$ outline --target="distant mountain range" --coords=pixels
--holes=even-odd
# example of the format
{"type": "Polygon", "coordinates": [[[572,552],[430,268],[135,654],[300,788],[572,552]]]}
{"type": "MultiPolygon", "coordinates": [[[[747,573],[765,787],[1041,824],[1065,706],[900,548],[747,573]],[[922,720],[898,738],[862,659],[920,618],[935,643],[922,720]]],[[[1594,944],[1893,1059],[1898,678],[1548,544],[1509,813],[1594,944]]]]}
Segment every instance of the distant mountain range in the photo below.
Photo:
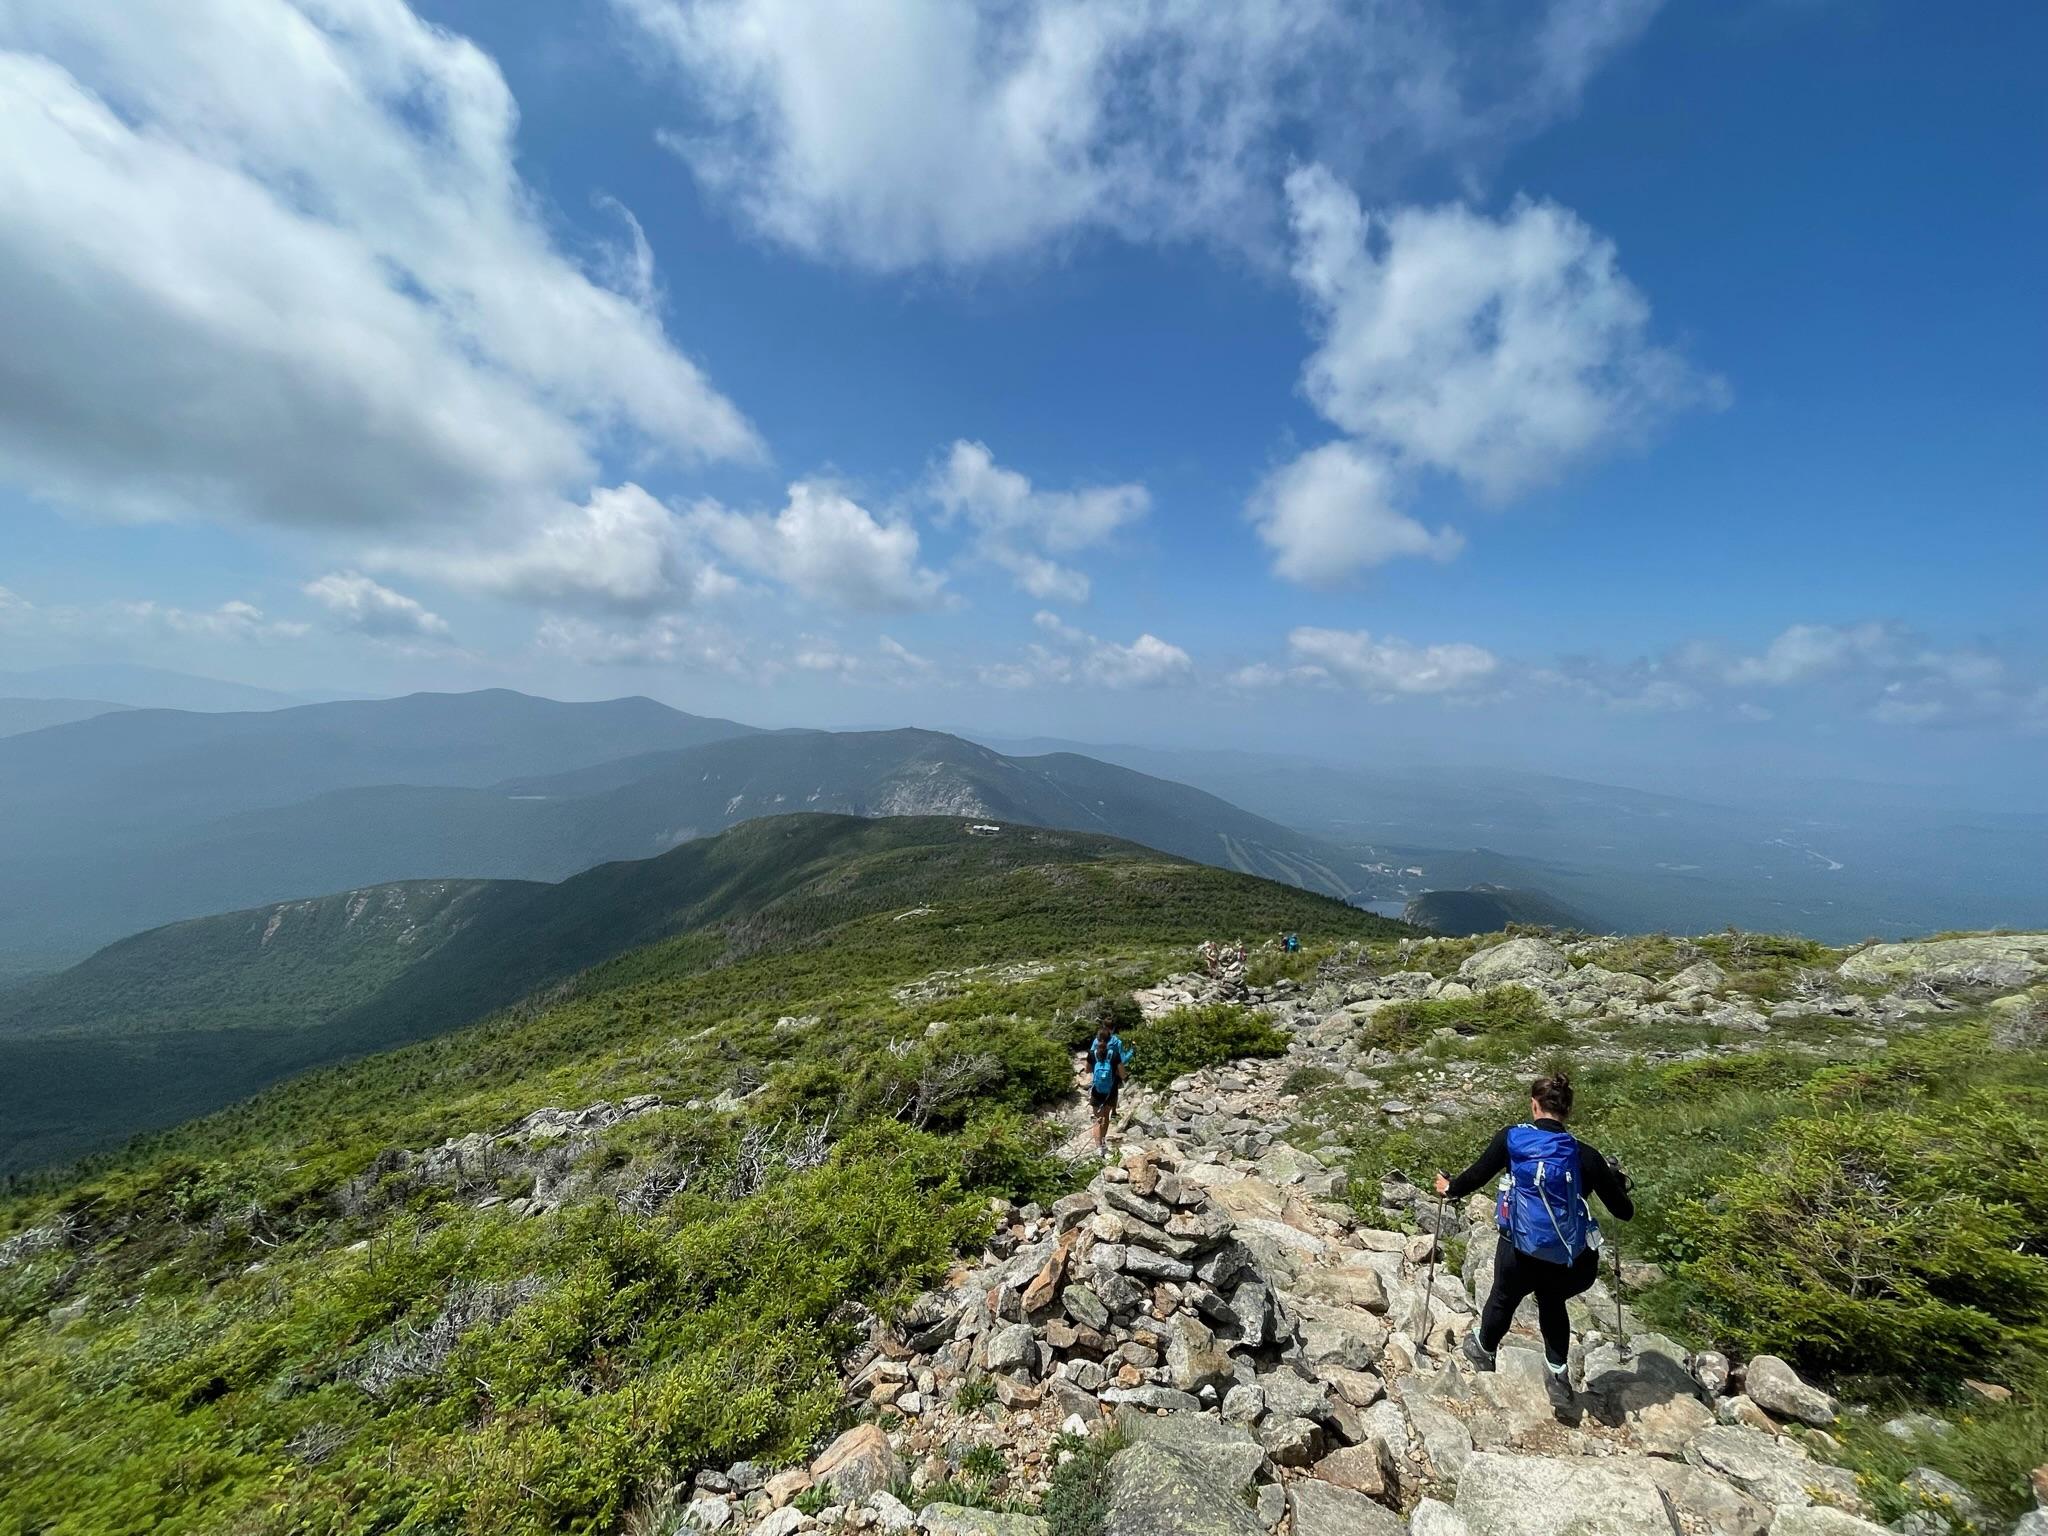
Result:
{"type": "Polygon", "coordinates": [[[1808,786],[1722,803],[1526,771],[1452,766],[1395,769],[1333,763],[1274,753],[1180,750],[989,737],[990,744],[1007,751],[1075,750],[1142,771],[1163,772],[1343,849],[1375,868],[1383,911],[1424,892],[1490,884],[1543,894],[1593,918],[1602,929],[1696,933],[1733,925],[1758,931],[1794,931],[1829,942],[2048,922],[2048,812],[1987,811],[1931,792],[1862,785],[1808,786]]]}
{"type": "Polygon", "coordinates": [[[0,946],[19,972],[73,958],[123,933],[201,914],[405,879],[560,879],[604,860],[645,857],[755,817],[805,809],[872,816],[939,814],[1092,831],[1345,898],[1366,890],[1367,872],[1340,846],[1250,814],[1202,790],[1069,753],[1018,759],[936,732],[763,732],[729,721],[694,717],[642,698],[574,705],[495,691],[304,706],[257,713],[120,712],[0,741],[0,797],[19,813],[0,832],[0,946]]]}
{"type": "Polygon", "coordinates": [[[59,665],[23,671],[0,671],[0,698],[117,700],[126,707],[208,711],[265,710],[322,701],[323,695],[285,692],[142,665],[119,663],[59,665]]]}
{"type": "Polygon", "coordinates": [[[0,738],[87,719],[131,707],[127,705],[101,700],[62,698],[17,698],[0,696],[0,738]]]}
{"type": "Polygon", "coordinates": [[[601,864],[562,882],[443,880],[389,884],[180,922],[120,940],[71,968],[0,993],[0,1173],[72,1156],[113,1139],[208,1111],[310,1067],[444,1033],[633,950],[674,939],[644,962],[685,975],[765,940],[796,944],[833,923],[918,910],[929,923],[972,925],[993,881],[1067,878],[1046,872],[1091,865],[1119,874],[1080,907],[1107,931],[1172,925],[1175,894],[1193,890],[1241,931],[1396,932],[1404,930],[1310,894],[1188,864],[1117,839],[1010,824],[995,837],[970,834],[960,817],[770,816],[648,859],[601,864]]]}

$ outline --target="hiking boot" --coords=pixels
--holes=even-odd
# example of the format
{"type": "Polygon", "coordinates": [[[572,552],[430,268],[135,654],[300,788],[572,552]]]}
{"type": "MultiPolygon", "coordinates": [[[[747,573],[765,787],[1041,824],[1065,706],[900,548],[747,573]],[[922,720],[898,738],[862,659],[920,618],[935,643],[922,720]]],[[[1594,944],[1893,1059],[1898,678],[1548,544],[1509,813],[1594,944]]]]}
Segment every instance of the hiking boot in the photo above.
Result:
{"type": "Polygon", "coordinates": [[[1561,1369],[1546,1362],[1546,1388],[1549,1401],[1559,1422],[1569,1425],[1576,1425],[1581,1417],[1576,1395],[1570,1381],[1569,1366],[1561,1369]]]}
{"type": "Polygon", "coordinates": [[[1487,1350],[1482,1343],[1476,1329],[1466,1335],[1460,1346],[1460,1352],[1476,1371],[1491,1372],[1495,1370],[1497,1357],[1495,1352],[1487,1350]]]}

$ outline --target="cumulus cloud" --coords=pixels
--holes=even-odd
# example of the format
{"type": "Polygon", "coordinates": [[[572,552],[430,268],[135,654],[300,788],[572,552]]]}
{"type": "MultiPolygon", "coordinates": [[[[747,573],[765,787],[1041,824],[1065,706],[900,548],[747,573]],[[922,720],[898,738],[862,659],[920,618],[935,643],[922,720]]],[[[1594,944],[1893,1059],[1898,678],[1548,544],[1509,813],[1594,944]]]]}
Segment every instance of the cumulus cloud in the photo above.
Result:
{"type": "Polygon", "coordinates": [[[1369,632],[1300,627],[1289,633],[1289,649],[1304,666],[1318,669],[1335,680],[1374,694],[1441,694],[1469,690],[1492,676],[1500,662],[1491,651],[1462,641],[1418,646],[1393,637],[1376,637],[1369,632]]]}
{"type": "Polygon", "coordinates": [[[1649,340],[1649,305],[1621,272],[1614,247],[1563,208],[1522,199],[1497,219],[1458,205],[1368,215],[1351,189],[1320,164],[1297,168],[1285,182],[1294,243],[1293,276],[1310,305],[1319,344],[1304,367],[1303,388],[1313,406],[1350,438],[1312,450],[1269,477],[1248,508],[1284,577],[1326,583],[1400,555],[1448,558],[1463,543],[1452,529],[1429,531],[1400,509],[1416,474],[1437,471],[1492,502],[1505,501],[1551,481],[1597,453],[1637,438],[1675,409],[1719,397],[1723,386],[1694,372],[1676,353],[1649,340]]]}
{"type": "Polygon", "coordinates": [[[260,607],[241,599],[228,600],[212,608],[192,608],[150,599],[117,601],[93,605],[41,605],[0,586],[0,625],[19,632],[99,639],[131,639],[139,637],[183,638],[217,642],[264,643],[297,639],[309,633],[310,626],[297,621],[271,618],[260,607]]]}
{"type": "Polygon", "coordinates": [[[494,62],[465,40],[421,21],[399,0],[80,0],[0,9],[0,305],[11,318],[8,345],[0,351],[0,473],[59,503],[119,516],[220,516],[410,540],[463,524],[477,546],[580,500],[594,482],[600,444],[687,460],[753,456],[760,445],[746,420],[667,337],[655,312],[651,257],[633,226],[627,251],[598,260],[619,285],[608,288],[563,252],[515,164],[516,105],[494,62]]]}
{"type": "Polygon", "coordinates": [[[1845,627],[1821,624],[1793,624],[1778,634],[1760,654],[1738,657],[1727,666],[1725,676],[1729,683],[1784,687],[1836,672],[1860,660],[1880,659],[1899,648],[1893,634],[1884,625],[1872,622],[1845,627]]]}
{"type": "Polygon", "coordinates": [[[790,485],[786,505],[774,514],[745,514],[704,502],[689,517],[690,529],[736,565],[781,583],[802,597],[853,610],[872,612],[906,611],[936,607],[944,598],[944,577],[919,564],[919,535],[908,521],[881,521],[835,486],[807,479],[790,485]]]}
{"type": "Polygon", "coordinates": [[[1478,18],[1453,18],[1422,0],[1386,0],[1366,8],[1334,0],[1276,6],[1265,0],[612,0],[680,76],[679,108],[693,115],[662,139],[706,186],[765,236],[806,253],[874,269],[988,261],[1092,229],[1135,240],[1198,237],[1255,244],[1272,222],[1272,187],[1302,147],[1341,166],[1386,174],[1430,157],[1467,169],[1506,142],[1571,108],[1598,63],[1641,31],[1657,0],[1489,0],[1478,18]]]}
{"type": "Polygon", "coordinates": [[[1068,491],[1039,491],[1025,475],[997,464],[986,444],[963,440],[954,443],[946,460],[929,476],[926,490],[945,520],[963,520],[976,530],[979,554],[1011,573],[1019,589],[1041,600],[1083,603],[1091,592],[1087,574],[1054,561],[1049,555],[1072,555],[1104,544],[1121,528],[1145,516],[1151,500],[1143,485],[1130,483],[1068,491]]]}
{"type": "Polygon", "coordinates": [[[471,590],[543,603],[642,611],[712,600],[736,589],[738,582],[705,556],[683,518],[635,483],[595,490],[580,504],[560,504],[545,516],[517,527],[499,544],[394,545],[373,550],[365,557],[372,565],[413,572],[471,590]]]}
{"type": "Polygon", "coordinates": [[[1386,461],[1350,442],[1338,441],[1310,451],[1270,474],[1254,495],[1250,509],[1261,539],[1273,549],[1275,573],[1308,586],[1330,585],[1363,568],[1406,556],[1425,556],[1439,560],[1453,559],[1463,546],[1463,536],[1449,526],[1432,531],[1398,508],[1399,478],[1386,461]]]}
{"type": "Polygon", "coordinates": [[[1490,498],[1502,500],[1554,479],[1574,463],[1712,391],[1676,353],[1649,341],[1649,304],[1621,272],[1613,245],[1555,204],[1519,200],[1498,220],[1461,206],[1401,209],[1368,219],[1354,194],[1321,165],[1291,173],[1287,188],[1296,242],[1294,276],[1316,312],[1322,339],[1304,372],[1309,399],[1328,420],[1410,464],[1451,473],[1490,498]]]}
{"type": "Polygon", "coordinates": [[[328,612],[331,621],[337,626],[382,640],[443,640],[451,633],[447,622],[416,600],[382,585],[368,577],[352,571],[329,573],[305,585],[304,593],[328,612]]]}
{"type": "Polygon", "coordinates": [[[542,622],[534,641],[540,650],[593,666],[679,666],[686,670],[737,674],[749,669],[743,647],[720,629],[675,615],[662,615],[627,626],[608,625],[577,616],[554,615],[542,622]]]}
{"type": "Polygon", "coordinates": [[[1155,687],[1191,679],[1194,671],[1192,660],[1186,651],[1149,633],[1142,633],[1128,645],[1099,641],[1084,659],[1083,674],[1089,681],[1111,688],[1155,687]]]}
{"type": "Polygon", "coordinates": [[[887,635],[881,635],[869,651],[850,650],[833,641],[815,636],[804,636],[789,657],[789,664],[799,671],[826,675],[849,683],[907,687],[939,681],[938,665],[887,635]]]}
{"type": "Polygon", "coordinates": [[[1023,659],[980,665],[976,675],[987,686],[1007,689],[1084,684],[1115,689],[1153,688],[1189,683],[1196,677],[1193,660],[1185,650],[1146,631],[1127,644],[1104,640],[1065,621],[1052,611],[1038,611],[1033,623],[1045,639],[1026,648],[1023,659]]]}

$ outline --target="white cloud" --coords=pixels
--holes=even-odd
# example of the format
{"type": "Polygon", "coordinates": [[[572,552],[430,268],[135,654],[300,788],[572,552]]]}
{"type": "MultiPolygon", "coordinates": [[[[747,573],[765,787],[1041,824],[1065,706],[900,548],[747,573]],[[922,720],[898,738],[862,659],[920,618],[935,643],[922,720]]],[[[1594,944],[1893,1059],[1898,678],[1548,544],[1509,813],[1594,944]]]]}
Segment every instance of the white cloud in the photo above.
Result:
{"type": "Polygon", "coordinates": [[[1295,169],[1285,182],[1295,243],[1293,276],[1312,306],[1319,343],[1304,368],[1303,388],[1319,413],[1352,437],[1308,453],[1267,480],[1249,508],[1284,577],[1326,584],[1396,556],[1455,554],[1462,541],[1450,530],[1427,531],[1400,508],[1415,475],[1430,470],[1448,475],[1497,502],[1555,480],[1579,462],[1639,436],[1674,409],[1720,396],[1722,387],[1648,339],[1649,306],[1619,269],[1615,248],[1565,209],[1521,200],[1498,220],[1457,205],[1368,215],[1351,189],[1320,163],[1295,169]]]}
{"type": "Polygon", "coordinates": [[[985,664],[977,672],[986,685],[1011,689],[1078,682],[1114,689],[1151,688],[1191,682],[1196,674],[1192,659],[1184,649],[1147,632],[1128,644],[1106,641],[1064,621],[1055,612],[1041,611],[1034,615],[1034,624],[1047,638],[1047,643],[1027,646],[1025,661],[985,664]]]}
{"type": "Polygon", "coordinates": [[[1398,477],[1385,459],[1352,443],[1339,440],[1310,451],[1270,474],[1252,498],[1250,511],[1261,538],[1275,551],[1274,570],[1285,578],[1313,586],[1332,585],[1359,570],[1405,556],[1425,556],[1439,560],[1453,559],[1463,546],[1463,536],[1449,526],[1431,531],[1397,508],[1398,477]]]}
{"type": "Polygon", "coordinates": [[[1142,633],[1129,646],[1101,641],[1089,654],[1083,664],[1084,675],[1092,682],[1111,688],[1155,687],[1190,680],[1194,672],[1192,660],[1186,651],[1149,633],[1142,633]]]}
{"type": "Polygon", "coordinates": [[[1302,627],[1290,632],[1289,648],[1298,657],[1336,679],[1374,694],[1440,694],[1467,690],[1490,678],[1500,663],[1487,649],[1461,642],[1417,646],[1393,637],[1376,638],[1368,632],[1302,627]]]}
{"type": "Polygon", "coordinates": [[[1726,667],[1726,680],[1735,685],[1787,686],[1839,671],[1857,661],[1879,659],[1898,649],[1894,636],[1884,625],[1872,622],[1847,627],[1819,624],[1793,624],[1777,635],[1761,654],[1739,657],[1726,667]]]}
{"type": "Polygon", "coordinates": [[[624,292],[602,286],[562,252],[515,164],[516,106],[494,62],[465,40],[421,21],[398,0],[78,0],[0,7],[0,301],[11,329],[0,359],[0,474],[74,508],[126,516],[221,516],[430,542],[455,522],[493,544],[590,490],[600,445],[687,459],[753,456],[760,446],[748,424],[662,332],[645,244],[598,263],[617,269],[624,292]]]}
{"type": "Polygon", "coordinates": [[[1386,176],[1423,158],[1446,158],[1462,170],[1571,106],[1597,63],[1640,31],[1657,0],[1553,0],[1548,6],[1496,2],[1467,27],[1422,0],[1382,0],[1366,9],[1334,0],[1275,5],[1268,0],[612,0],[681,76],[680,106],[694,117],[663,138],[703,183],[766,236],[806,253],[877,269],[987,261],[1091,229],[1134,239],[1208,238],[1255,245],[1272,222],[1272,187],[1301,150],[1386,176]]]}
{"type": "Polygon", "coordinates": [[[881,635],[870,652],[849,651],[833,641],[813,636],[804,636],[789,657],[790,665],[801,671],[827,675],[849,683],[907,687],[927,684],[938,680],[938,665],[887,635],[881,635]]]}
{"type": "Polygon", "coordinates": [[[775,514],[743,514],[705,502],[690,513],[689,528],[734,563],[784,584],[801,597],[859,611],[882,612],[931,608],[943,601],[943,577],[919,564],[919,537],[908,521],[881,521],[829,483],[805,480],[790,485],[786,505],[775,514]]]}
{"type": "Polygon", "coordinates": [[[1101,546],[1120,529],[1142,518],[1150,508],[1150,495],[1142,484],[1130,483],[1060,492],[1037,490],[1022,473],[998,466],[984,443],[959,440],[928,479],[926,490],[946,520],[964,520],[976,530],[979,554],[1011,573],[1020,589],[1041,600],[1077,603],[1087,600],[1091,586],[1086,574],[1053,560],[1050,555],[1070,555],[1101,546]]]}
{"type": "Polygon", "coordinates": [[[733,591],[739,584],[702,554],[683,519],[638,485],[629,484],[593,490],[581,505],[561,504],[549,516],[515,528],[494,548],[467,542],[438,547],[396,545],[368,552],[366,563],[428,576],[468,589],[539,602],[639,611],[712,600],[733,591]]]}
{"type": "Polygon", "coordinates": [[[359,573],[348,571],[327,574],[305,585],[304,592],[328,612],[334,624],[382,640],[440,640],[449,636],[449,624],[415,599],[395,591],[359,573]]]}
{"type": "Polygon", "coordinates": [[[1286,183],[1296,239],[1294,275],[1316,310],[1322,339],[1305,370],[1305,388],[1319,413],[1411,465],[1449,472],[1492,499],[1505,499],[1555,479],[1573,464],[1717,389],[1698,378],[1678,355],[1648,340],[1649,305],[1620,271],[1614,246],[1556,204],[1519,201],[1498,220],[1459,206],[1404,208],[1368,219],[1354,194],[1321,165],[1292,172],[1286,183]]]}
{"type": "Polygon", "coordinates": [[[126,639],[141,635],[241,643],[266,643],[303,637],[311,627],[301,622],[269,618],[257,605],[235,598],[210,609],[195,609],[149,599],[118,601],[88,606],[38,605],[0,586],[0,625],[23,632],[38,631],[55,635],[101,639],[126,639]]]}
{"type": "Polygon", "coordinates": [[[308,624],[269,618],[259,607],[242,600],[230,600],[210,609],[192,609],[150,600],[114,602],[97,608],[46,610],[54,628],[71,632],[111,636],[131,635],[138,631],[205,641],[258,644],[297,639],[309,633],[308,624]]]}
{"type": "Polygon", "coordinates": [[[661,615],[632,626],[610,627],[580,617],[555,615],[545,619],[535,637],[538,649],[590,665],[679,666],[687,670],[738,674],[749,669],[743,649],[721,630],[674,615],[661,615]]]}

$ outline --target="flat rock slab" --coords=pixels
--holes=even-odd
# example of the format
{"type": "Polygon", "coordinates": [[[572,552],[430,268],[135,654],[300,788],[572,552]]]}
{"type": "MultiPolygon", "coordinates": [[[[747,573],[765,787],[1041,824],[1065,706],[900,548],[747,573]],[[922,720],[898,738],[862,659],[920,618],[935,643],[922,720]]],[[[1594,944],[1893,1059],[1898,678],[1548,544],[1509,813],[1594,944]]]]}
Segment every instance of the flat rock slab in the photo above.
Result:
{"type": "Polygon", "coordinates": [[[1266,1452],[1247,1429],[1197,1413],[1170,1413],[1159,1417],[1127,1406],[1118,1409],[1115,1424],[1131,1444],[1159,1444],[1206,1464],[1227,1487],[1240,1488],[1251,1481],[1266,1458],[1266,1452]]]}
{"type": "Polygon", "coordinates": [[[925,1504],[917,1515],[917,1527],[928,1536],[1048,1536],[1049,1524],[1043,1517],[994,1511],[942,1502],[925,1504]]]}
{"type": "Polygon", "coordinates": [[[1408,1536],[1407,1521],[1367,1496],[1314,1479],[1302,1479],[1287,1484],[1287,1496],[1294,1536],[1408,1536]]]}
{"type": "Polygon", "coordinates": [[[1769,1527],[1769,1536],[1892,1536],[1885,1527],[1823,1505],[1781,1510],[1769,1527]]]}
{"type": "Polygon", "coordinates": [[[1161,1443],[1144,1441],[1116,1454],[1109,1466],[1107,1509],[1102,1536],[1267,1536],[1266,1528],[1245,1501],[1241,1485],[1227,1485],[1206,1461],[1161,1443]]]}
{"type": "Polygon", "coordinates": [[[1642,1536],[1670,1529],[1661,1497],[1640,1466],[1619,1458],[1607,1461],[1506,1455],[1478,1451],[1467,1458],[1458,1478],[1456,1506],[1473,1536],[1642,1536]]]}

